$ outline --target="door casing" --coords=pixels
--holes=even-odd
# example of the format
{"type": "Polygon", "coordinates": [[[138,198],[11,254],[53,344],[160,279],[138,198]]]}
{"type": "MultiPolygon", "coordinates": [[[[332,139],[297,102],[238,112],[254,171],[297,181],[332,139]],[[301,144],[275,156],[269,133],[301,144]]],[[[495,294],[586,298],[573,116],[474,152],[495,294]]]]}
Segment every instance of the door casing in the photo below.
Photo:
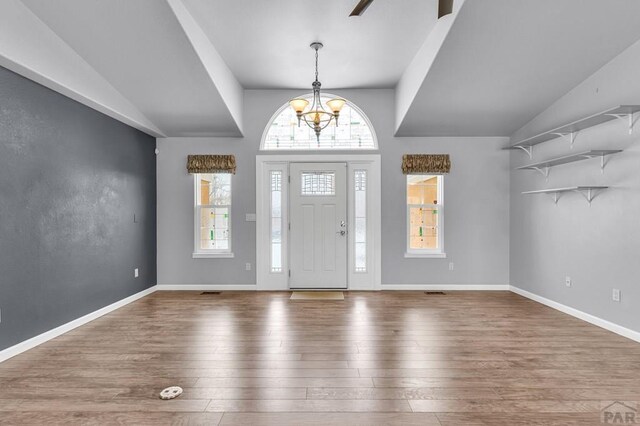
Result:
{"type": "MultiPolygon", "coordinates": [[[[347,206],[348,222],[354,223],[354,195],[355,187],[353,179],[356,170],[366,170],[367,177],[367,272],[356,272],[353,255],[354,233],[349,231],[348,242],[347,290],[381,290],[381,183],[380,154],[356,154],[342,155],[326,154],[292,155],[275,154],[256,156],[256,284],[259,291],[289,290],[288,271],[288,242],[289,236],[288,231],[289,211],[283,208],[283,265],[282,272],[271,272],[270,254],[270,197],[269,180],[271,171],[280,171],[287,183],[289,177],[289,163],[295,162],[314,163],[347,163],[347,206]]],[[[283,186],[283,206],[288,206],[289,186],[288,184],[283,186]]]]}

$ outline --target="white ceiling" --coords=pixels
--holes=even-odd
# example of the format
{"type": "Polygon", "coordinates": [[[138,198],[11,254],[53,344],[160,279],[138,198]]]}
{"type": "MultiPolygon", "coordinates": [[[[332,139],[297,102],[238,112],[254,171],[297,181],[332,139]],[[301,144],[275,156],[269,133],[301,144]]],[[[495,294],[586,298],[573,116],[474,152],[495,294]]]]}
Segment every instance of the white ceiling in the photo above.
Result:
{"type": "Polygon", "coordinates": [[[0,11],[4,24],[0,29],[0,64],[150,134],[172,136],[242,136],[243,89],[308,89],[313,80],[314,55],[308,44],[318,39],[326,45],[320,52],[320,79],[325,89],[396,88],[402,95],[396,123],[398,136],[508,136],[640,38],[640,0],[455,0],[458,13],[437,22],[437,0],[376,0],[362,17],[347,17],[358,0],[60,0],[1,0],[0,11]]]}
{"type": "Polygon", "coordinates": [[[238,130],[224,102],[199,59],[167,2],[155,0],[24,0],[22,1],[61,38],[128,99],[167,135],[195,136],[214,135],[238,135],[238,130]]]}
{"type": "Polygon", "coordinates": [[[399,123],[398,136],[508,136],[528,122],[552,103],[640,38],[640,1],[614,0],[467,0],[462,7],[403,121],[399,123]]]}
{"type": "Polygon", "coordinates": [[[437,0],[376,0],[360,18],[347,16],[359,0],[326,0],[320,1],[296,0],[183,0],[243,86],[250,89],[309,88],[314,78],[314,52],[308,45],[317,39],[326,45],[320,52],[320,80],[325,88],[393,88],[437,21],[437,0]]]}

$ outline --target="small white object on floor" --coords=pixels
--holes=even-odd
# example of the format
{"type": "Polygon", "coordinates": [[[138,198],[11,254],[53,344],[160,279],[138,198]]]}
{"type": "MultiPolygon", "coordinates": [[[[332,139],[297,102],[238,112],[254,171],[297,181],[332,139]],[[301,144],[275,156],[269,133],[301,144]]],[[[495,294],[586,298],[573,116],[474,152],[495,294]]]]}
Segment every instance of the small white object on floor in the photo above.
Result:
{"type": "Polygon", "coordinates": [[[343,292],[339,291],[294,291],[291,296],[289,300],[344,300],[344,296],[343,292]]]}
{"type": "Polygon", "coordinates": [[[177,386],[173,386],[166,388],[160,392],[160,398],[164,400],[168,400],[173,399],[177,397],[183,393],[183,389],[181,387],[177,386]]]}

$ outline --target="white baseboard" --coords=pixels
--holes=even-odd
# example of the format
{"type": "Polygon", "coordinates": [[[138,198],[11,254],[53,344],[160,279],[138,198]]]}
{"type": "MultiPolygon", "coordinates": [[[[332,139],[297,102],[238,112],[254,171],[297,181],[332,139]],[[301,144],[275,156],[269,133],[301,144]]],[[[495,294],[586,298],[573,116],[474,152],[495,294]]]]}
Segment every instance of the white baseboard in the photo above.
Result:
{"type": "Polygon", "coordinates": [[[381,290],[386,291],[390,290],[411,291],[509,291],[511,287],[507,284],[382,284],[381,290]]]}
{"type": "Polygon", "coordinates": [[[577,318],[617,334],[640,343],[640,332],[635,331],[611,322],[571,307],[562,304],[543,297],[511,285],[510,288],[511,291],[522,296],[577,318]]]}
{"type": "Polygon", "coordinates": [[[6,349],[0,351],[0,362],[4,361],[61,335],[94,320],[119,308],[135,301],[156,291],[158,286],[153,286],[147,289],[88,314],[57,327],[6,349]]]}
{"type": "Polygon", "coordinates": [[[227,285],[221,284],[162,284],[156,286],[158,291],[256,291],[258,287],[254,284],[231,284],[227,285]]]}

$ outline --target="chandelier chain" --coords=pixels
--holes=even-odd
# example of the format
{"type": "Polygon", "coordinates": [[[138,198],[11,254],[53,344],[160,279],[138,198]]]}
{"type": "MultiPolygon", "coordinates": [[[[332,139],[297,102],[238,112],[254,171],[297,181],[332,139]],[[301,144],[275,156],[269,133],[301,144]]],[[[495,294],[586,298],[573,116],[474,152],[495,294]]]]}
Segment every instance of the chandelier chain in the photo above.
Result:
{"type": "Polygon", "coordinates": [[[315,49],[315,80],[318,81],[318,49],[315,49]]]}

